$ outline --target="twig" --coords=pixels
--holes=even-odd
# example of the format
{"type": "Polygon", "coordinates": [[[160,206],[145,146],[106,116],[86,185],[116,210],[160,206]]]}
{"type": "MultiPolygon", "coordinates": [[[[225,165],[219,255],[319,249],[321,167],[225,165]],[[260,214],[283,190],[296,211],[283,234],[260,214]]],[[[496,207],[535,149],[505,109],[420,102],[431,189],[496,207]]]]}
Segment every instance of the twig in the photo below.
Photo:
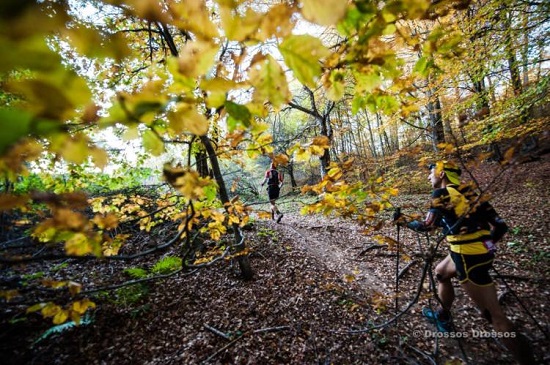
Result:
{"type": "MultiPolygon", "coordinates": [[[[211,355],[206,359],[201,362],[201,364],[206,364],[220,353],[227,349],[236,343],[237,341],[250,334],[260,333],[267,332],[275,332],[285,330],[291,328],[288,326],[280,326],[276,327],[271,327],[255,330],[251,332],[245,333],[238,337],[233,340],[221,348],[211,355]]],[[[216,330],[217,329],[210,329],[218,332],[214,332],[224,338],[224,334],[216,330]]],[[[209,329],[211,328],[206,327],[207,325],[204,326],[209,329]]]]}
{"type": "Polygon", "coordinates": [[[372,244],[368,246],[365,249],[359,253],[358,256],[362,256],[368,252],[369,251],[375,249],[379,249],[386,248],[389,246],[385,245],[376,244],[372,244]]]}
{"type": "Polygon", "coordinates": [[[272,332],[276,332],[289,329],[291,328],[288,326],[278,326],[276,327],[271,327],[255,330],[252,332],[255,333],[272,332]]]}
{"type": "Polygon", "coordinates": [[[201,362],[201,364],[206,364],[220,353],[222,352],[236,343],[236,342],[244,337],[244,334],[236,338],[227,344],[211,355],[208,358],[201,362]]]}
{"type": "Polygon", "coordinates": [[[203,326],[210,331],[215,334],[227,340],[231,340],[231,336],[230,336],[223,332],[215,328],[208,325],[209,324],[204,324],[203,326]]]}
{"type": "Polygon", "coordinates": [[[415,260],[413,260],[407,264],[404,268],[399,271],[398,275],[398,279],[401,279],[402,277],[409,269],[411,267],[418,262],[415,260]]]}

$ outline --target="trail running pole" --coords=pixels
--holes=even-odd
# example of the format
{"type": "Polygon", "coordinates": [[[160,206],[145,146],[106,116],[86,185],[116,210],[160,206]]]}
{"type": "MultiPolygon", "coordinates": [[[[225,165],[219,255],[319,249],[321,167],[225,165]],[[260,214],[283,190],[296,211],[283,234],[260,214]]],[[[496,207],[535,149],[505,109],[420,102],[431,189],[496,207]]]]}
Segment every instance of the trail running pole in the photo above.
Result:
{"type": "MultiPolygon", "coordinates": [[[[396,265],[396,273],[395,294],[395,309],[396,313],[397,313],[399,309],[398,305],[399,287],[399,268],[400,246],[400,224],[397,224],[397,240],[396,238],[397,244],[396,265]]],[[[401,213],[401,209],[402,208],[398,207],[395,210],[395,216],[399,217],[401,213]]]]}

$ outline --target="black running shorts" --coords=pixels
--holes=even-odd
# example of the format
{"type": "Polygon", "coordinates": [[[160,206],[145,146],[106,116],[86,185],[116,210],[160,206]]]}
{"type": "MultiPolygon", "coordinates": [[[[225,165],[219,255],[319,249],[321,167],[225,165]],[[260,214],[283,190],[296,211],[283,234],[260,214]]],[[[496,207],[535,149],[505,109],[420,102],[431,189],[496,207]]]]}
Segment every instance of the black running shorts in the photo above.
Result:
{"type": "Polygon", "coordinates": [[[460,282],[463,283],[470,281],[476,285],[483,286],[491,285],[493,281],[489,273],[491,267],[494,259],[494,254],[490,253],[475,255],[471,255],[459,254],[451,251],[451,257],[456,266],[457,276],[460,282]]]}
{"type": "Polygon", "coordinates": [[[279,198],[280,189],[278,185],[268,185],[267,189],[269,200],[275,200],[279,198]]]}

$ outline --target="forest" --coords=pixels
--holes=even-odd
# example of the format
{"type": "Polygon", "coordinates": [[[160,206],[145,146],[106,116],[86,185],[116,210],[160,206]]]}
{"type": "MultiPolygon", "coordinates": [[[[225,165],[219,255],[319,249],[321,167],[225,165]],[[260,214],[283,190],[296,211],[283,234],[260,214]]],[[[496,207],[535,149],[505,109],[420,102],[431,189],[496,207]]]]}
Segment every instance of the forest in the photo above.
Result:
{"type": "Polygon", "coordinates": [[[491,272],[501,307],[527,341],[538,364],[550,363],[550,279],[550,183],[550,1],[534,0],[3,0],[0,4],[0,314],[0,359],[10,364],[515,364],[506,344],[454,278],[453,332],[444,334],[422,316],[423,308],[439,305],[434,268],[450,251],[442,231],[416,232],[399,222],[424,219],[431,203],[430,163],[452,160],[461,170],[461,179],[477,192],[461,220],[487,200],[506,221],[509,229],[499,244],[491,272]],[[268,193],[262,183],[271,164],[276,165],[283,181],[277,205],[284,216],[273,220],[268,193]]]}

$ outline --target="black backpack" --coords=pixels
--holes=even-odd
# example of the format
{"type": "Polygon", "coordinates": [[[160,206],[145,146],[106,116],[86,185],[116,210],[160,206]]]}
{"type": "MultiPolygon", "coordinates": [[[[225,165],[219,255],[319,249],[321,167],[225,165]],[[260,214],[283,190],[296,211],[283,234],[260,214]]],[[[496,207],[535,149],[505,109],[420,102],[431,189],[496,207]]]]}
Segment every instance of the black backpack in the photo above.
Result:
{"type": "Polygon", "coordinates": [[[277,170],[273,169],[270,172],[270,176],[268,180],[268,185],[278,185],[279,183],[279,173],[277,170]]]}

